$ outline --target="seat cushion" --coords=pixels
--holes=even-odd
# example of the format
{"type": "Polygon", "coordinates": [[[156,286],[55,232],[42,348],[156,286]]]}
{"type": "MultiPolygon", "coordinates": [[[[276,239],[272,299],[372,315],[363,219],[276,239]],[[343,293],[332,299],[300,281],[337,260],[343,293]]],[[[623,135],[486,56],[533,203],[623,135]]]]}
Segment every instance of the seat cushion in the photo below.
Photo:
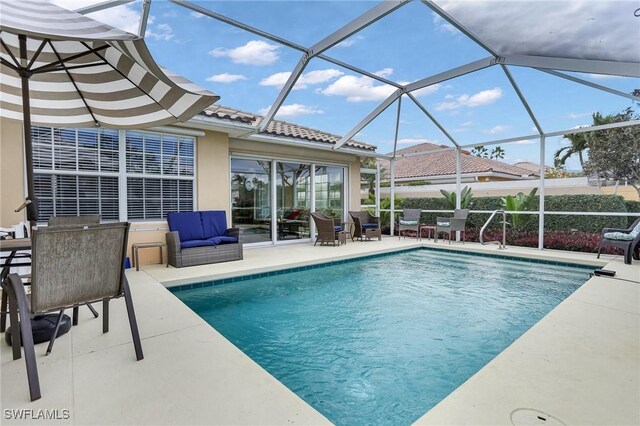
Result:
{"type": "Polygon", "coordinates": [[[167,220],[170,231],[177,231],[181,242],[196,240],[205,240],[205,234],[202,225],[200,213],[198,212],[173,212],[167,214],[167,220]]]}
{"type": "Polygon", "coordinates": [[[341,228],[343,227],[339,225],[335,225],[334,228],[335,231],[338,232],[344,230],[341,228]]]}
{"type": "Polygon", "coordinates": [[[181,248],[183,249],[187,248],[202,247],[207,246],[211,246],[215,245],[210,241],[206,240],[188,240],[190,241],[185,241],[181,242],[181,248]]]}
{"type": "Polygon", "coordinates": [[[362,224],[362,228],[365,229],[375,229],[379,227],[377,223],[364,223],[366,224],[362,224]]]}
{"type": "Polygon", "coordinates": [[[609,232],[604,234],[604,238],[613,240],[628,241],[632,241],[635,237],[635,236],[629,233],[619,232],[609,232]]]}
{"type": "Polygon", "coordinates": [[[415,226],[419,223],[416,221],[402,220],[402,219],[398,222],[402,225],[413,226],[415,226]]]}
{"type": "Polygon", "coordinates": [[[207,239],[211,237],[226,236],[227,228],[226,214],[225,211],[201,211],[200,214],[202,219],[202,223],[204,235],[203,239],[207,239]]]}
{"type": "Polygon", "coordinates": [[[212,245],[226,244],[231,243],[237,243],[238,239],[234,237],[224,236],[219,236],[215,237],[211,237],[206,240],[212,243],[212,245]]]}
{"type": "Polygon", "coordinates": [[[437,222],[437,226],[444,227],[446,227],[450,226],[450,222],[437,222]]]}

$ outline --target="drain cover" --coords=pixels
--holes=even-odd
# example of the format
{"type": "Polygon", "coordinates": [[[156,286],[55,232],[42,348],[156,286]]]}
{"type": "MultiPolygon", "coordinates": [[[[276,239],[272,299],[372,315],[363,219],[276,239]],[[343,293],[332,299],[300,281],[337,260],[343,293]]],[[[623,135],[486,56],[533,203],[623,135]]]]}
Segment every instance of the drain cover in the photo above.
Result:
{"type": "Polygon", "coordinates": [[[561,420],[549,414],[539,410],[526,408],[515,409],[511,414],[511,421],[513,426],[532,426],[536,425],[559,426],[567,426],[561,420]]]}

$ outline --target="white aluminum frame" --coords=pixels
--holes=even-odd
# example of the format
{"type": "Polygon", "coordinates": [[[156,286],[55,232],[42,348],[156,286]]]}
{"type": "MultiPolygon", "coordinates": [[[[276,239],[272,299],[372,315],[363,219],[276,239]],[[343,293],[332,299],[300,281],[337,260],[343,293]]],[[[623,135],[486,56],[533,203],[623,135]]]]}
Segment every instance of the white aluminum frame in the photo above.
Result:
{"type": "MultiPolygon", "coordinates": [[[[532,68],[550,75],[640,102],[637,97],[560,72],[564,71],[634,77],[640,77],[640,64],[621,61],[609,61],[526,55],[502,55],[482,40],[454,17],[441,8],[432,0],[421,0],[423,4],[489,53],[489,57],[427,77],[406,85],[402,85],[326,55],[325,51],[403,6],[411,0],[387,0],[383,1],[341,28],[309,48],[232,19],[184,0],[170,0],[172,3],[301,52],[302,56],[289,78],[259,126],[249,130],[252,138],[261,138],[310,61],[315,58],[327,61],[398,89],[381,103],[342,138],[332,149],[348,150],[342,147],[397,99],[399,112],[401,95],[406,94],[454,145],[450,148],[439,149],[430,152],[456,150],[456,188],[458,203],[460,198],[460,177],[461,173],[460,154],[461,148],[512,143],[520,141],[538,139],[540,143],[540,180],[541,196],[540,215],[540,230],[544,225],[544,165],[545,141],[548,137],[622,127],[640,125],[640,120],[545,133],[507,66],[515,66],[532,68]],[[431,85],[496,65],[501,67],[536,128],[538,134],[470,144],[460,144],[450,134],[420,103],[411,92],[431,85]]],[[[110,0],[94,5],[78,9],[78,13],[86,14],[129,3],[134,0],[110,0]]],[[[393,156],[390,160],[391,176],[391,204],[394,211],[395,161],[399,120],[397,119],[393,156]]],[[[143,0],[143,10],[139,29],[143,36],[148,18],[150,0],[143,0]]],[[[387,159],[387,156],[375,153],[368,154],[358,154],[387,159]]],[[[543,233],[540,234],[539,249],[543,248],[543,233]]],[[[379,172],[375,187],[379,188],[379,172]]],[[[405,154],[397,158],[408,157],[413,154],[405,154]]],[[[391,220],[391,229],[393,234],[393,220],[391,220]]],[[[358,151],[352,148],[348,152],[358,151]]],[[[379,201],[376,208],[379,212],[379,201]]],[[[379,190],[376,195],[379,199],[379,190]]]]}

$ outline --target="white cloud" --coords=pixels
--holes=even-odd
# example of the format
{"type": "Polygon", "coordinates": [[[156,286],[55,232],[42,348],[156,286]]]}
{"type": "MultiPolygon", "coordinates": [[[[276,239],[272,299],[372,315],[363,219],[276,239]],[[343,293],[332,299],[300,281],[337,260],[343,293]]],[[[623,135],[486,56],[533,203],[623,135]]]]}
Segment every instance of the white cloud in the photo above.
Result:
{"type": "Polygon", "coordinates": [[[523,140],[519,141],[510,143],[510,145],[531,145],[537,143],[537,140],[523,140]]]}
{"type": "Polygon", "coordinates": [[[567,114],[567,118],[571,119],[575,119],[585,117],[589,117],[593,114],[589,112],[583,113],[576,113],[570,112],[572,113],[567,114]]]}
{"type": "Polygon", "coordinates": [[[444,96],[447,101],[436,104],[435,108],[439,111],[457,109],[463,107],[474,107],[491,104],[495,102],[501,97],[503,92],[500,86],[492,89],[482,91],[471,95],[465,94],[455,97],[450,95],[444,96]]]}
{"type": "Polygon", "coordinates": [[[510,127],[511,126],[503,125],[497,125],[489,129],[484,131],[484,133],[489,134],[496,134],[503,133],[509,129],[510,127]]]}
{"type": "Polygon", "coordinates": [[[146,32],[145,37],[149,38],[153,38],[159,40],[168,41],[172,39],[174,35],[173,30],[171,26],[167,24],[159,24],[153,28],[149,28],[146,32]]]}
{"type": "MultiPolygon", "coordinates": [[[[317,70],[302,74],[296,83],[293,90],[305,89],[311,85],[315,85],[325,83],[343,75],[344,73],[336,69],[327,69],[323,70],[317,70]]],[[[292,72],[280,72],[271,75],[260,81],[259,85],[266,86],[272,86],[280,88],[284,85],[290,76],[292,72]]]]}
{"type": "Polygon", "coordinates": [[[248,79],[244,75],[236,74],[223,73],[221,74],[213,75],[205,80],[220,83],[233,83],[238,81],[248,79]]]}
{"type": "MultiPolygon", "coordinates": [[[[397,89],[392,86],[381,84],[377,85],[375,80],[366,76],[357,77],[352,75],[346,75],[341,77],[325,88],[316,92],[329,96],[342,96],[346,97],[348,102],[376,101],[385,99],[397,89]]],[[[379,76],[384,77],[390,76],[393,72],[393,68],[385,68],[374,73],[379,76]]]]}
{"type": "MultiPolygon", "coordinates": [[[[424,88],[413,91],[412,94],[417,97],[426,96],[430,94],[434,93],[440,89],[441,85],[439,84],[433,84],[435,85],[428,86],[424,88]]],[[[404,83],[400,83],[404,85],[406,84],[404,83]]]]}
{"type": "Polygon", "coordinates": [[[194,11],[192,11],[191,13],[190,11],[190,16],[196,19],[199,19],[204,17],[205,15],[202,14],[198,12],[194,11]]]}
{"type": "Polygon", "coordinates": [[[443,31],[453,34],[458,34],[460,33],[455,27],[445,20],[439,15],[435,13],[432,13],[432,21],[435,27],[440,30],[443,31]]]}
{"type": "MultiPolygon", "coordinates": [[[[316,107],[295,103],[294,104],[282,105],[279,109],[276,115],[278,117],[293,117],[301,115],[324,114],[324,111],[316,107]]],[[[265,115],[269,111],[270,107],[259,110],[258,113],[261,115],[265,115]]]]}
{"type": "Polygon", "coordinates": [[[599,80],[600,80],[622,79],[626,77],[616,75],[596,74],[586,74],[584,75],[592,79],[599,80]]]}
{"type": "Polygon", "coordinates": [[[361,35],[357,35],[350,37],[335,45],[335,47],[340,48],[345,48],[350,47],[359,42],[360,41],[364,40],[364,37],[361,35]]]}
{"type": "Polygon", "coordinates": [[[214,49],[208,53],[215,57],[226,57],[230,59],[235,63],[261,66],[273,64],[279,59],[279,46],[259,40],[252,40],[242,46],[228,49],[219,47],[214,49]]]}
{"type": "MultiPolygon", "coordinates": [[[[140,17],[139,11],[134,9],[131,5],[122,5],[86,15],[91,18],[128,32],[137,34],[139,25],[140,17]]],[[[70,10],[74,10],[99,3],[94,0],[54,0],[53,3],[70,10]]],[[[154,19],[150,15],[148,24],[154,19]]]]}

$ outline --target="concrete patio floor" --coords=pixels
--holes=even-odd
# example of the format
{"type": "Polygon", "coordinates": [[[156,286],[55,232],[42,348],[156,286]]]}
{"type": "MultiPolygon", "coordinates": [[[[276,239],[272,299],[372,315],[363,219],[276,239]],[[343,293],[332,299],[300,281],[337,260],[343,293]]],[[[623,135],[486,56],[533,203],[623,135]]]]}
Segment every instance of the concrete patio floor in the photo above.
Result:
{"type": "MultiPolygon", "coordinates": [[[[350,243],[339,247],[314,247],[309,243],[246,249],[243,261],[178,269],[150,264],[128,272],[141,333],[145,359],[136,363],[123,301],[111,302],[111,332],[101,333],[101,318],[94,319],[86,308],[81,309],[80,324],[58,340],[51,356],[44,357],[46,345],[35,346],[43,398],[35,402],[29,402],[24,360],[12,361],[10,346],[0,342],[2,424],[33,424],[34,420],[18,421],[7,419],[6,410],[29,409],[69,410],[68,420],[39,420],[38,424],[299,424],[325,424],[329,421],[267,373],[178,300],[164,287],[293,267],[421,246],[428,246],[603,266],[617,271],[616,278],[592,278],[524,335],[418,421],[422,424],[512,424],[511,413],[520,408],[531,408],[569,424],[640,424],[640,268],[637,263],[625,266],[619,257],[608,256],[598,261],[594,255],[510,247],[503,251],[490,246],[385,238],[381,241],[350,243]]],[[[518,411],[515,415],[516,424],[531,420],[530,412],[518,411]]]]}

